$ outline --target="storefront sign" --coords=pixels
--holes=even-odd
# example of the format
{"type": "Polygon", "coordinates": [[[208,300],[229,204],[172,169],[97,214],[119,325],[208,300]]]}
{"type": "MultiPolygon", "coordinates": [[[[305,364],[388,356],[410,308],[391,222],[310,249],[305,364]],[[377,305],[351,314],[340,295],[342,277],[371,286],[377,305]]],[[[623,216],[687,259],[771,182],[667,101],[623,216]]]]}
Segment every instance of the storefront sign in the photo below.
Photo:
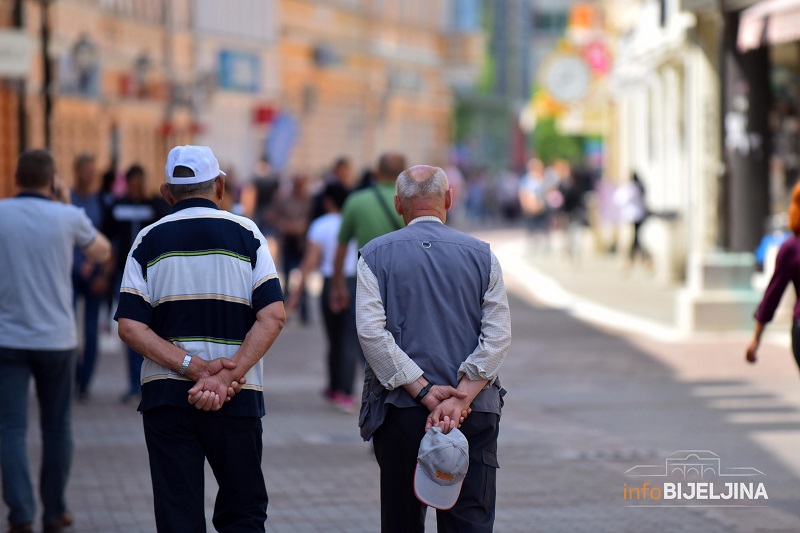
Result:
{"type": "Polygon", "coordinates": [[[33,44],[31,39],[28,35],[21,31],[15,30],[0,30],[0,77],[18,78],[25,77],[29,73],[31,57],[33,49],[33,44]]]}
{"type": "Polygon", "coordinates": [[[260,82],[260,57],[254,53],[231,50],[221,50],[219,54],[219,86],[221,89],[254,93],[259,92],[260,82]]]}

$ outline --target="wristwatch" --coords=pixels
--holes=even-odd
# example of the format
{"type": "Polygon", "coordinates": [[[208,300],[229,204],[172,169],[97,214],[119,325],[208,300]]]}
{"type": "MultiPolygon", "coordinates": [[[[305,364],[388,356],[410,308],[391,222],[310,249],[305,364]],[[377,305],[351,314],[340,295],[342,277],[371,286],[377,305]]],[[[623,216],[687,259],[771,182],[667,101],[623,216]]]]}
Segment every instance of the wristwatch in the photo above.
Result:
{"type": "Polygon", "coordinates": [[[427,384],[421,389],[415,398],[416,403],[421,403],[422,399],[427,395],[433,385],[433,383],[429,380],[427,384]]]}
{"type": "Polygon", "coordinates": [[[177,371],[178,375],[183,376],[184,376],[190,364],[192,359],[191,355],[187,353],[184,358],[183,362],[181,366],[177,371]]]}

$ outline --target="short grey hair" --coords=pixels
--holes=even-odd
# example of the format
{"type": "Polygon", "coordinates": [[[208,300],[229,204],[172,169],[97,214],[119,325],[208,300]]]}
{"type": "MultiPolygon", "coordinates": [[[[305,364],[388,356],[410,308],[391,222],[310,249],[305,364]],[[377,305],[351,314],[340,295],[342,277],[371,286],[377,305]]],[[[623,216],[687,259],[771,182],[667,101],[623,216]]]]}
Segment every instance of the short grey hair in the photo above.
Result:
{"type": "Polygon", "coordinates": [[[213,179],[197,183],[187,184],[167,184],[170,194],[175,200],[179,200],[199,196],[209,196],[213,194],[218,177],[213,178],[213,179]]]}
{"type": "Polygon", "coordinates": [[[400,200],[418,197],[444,197],[449,187],[446,173],[440,167],[433,167],[435,170],[433,174],[423,181],[417,181],[412,178],[409,171],[414,168],[402,171],[396,181],[396,194],[400,200]]]}

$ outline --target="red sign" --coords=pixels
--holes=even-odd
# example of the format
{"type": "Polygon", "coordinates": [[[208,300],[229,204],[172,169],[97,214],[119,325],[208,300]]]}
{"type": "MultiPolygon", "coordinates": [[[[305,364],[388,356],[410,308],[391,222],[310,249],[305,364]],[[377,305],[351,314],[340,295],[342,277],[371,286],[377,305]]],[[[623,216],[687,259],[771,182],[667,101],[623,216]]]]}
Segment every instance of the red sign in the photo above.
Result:
{"type": "Polygon", "coordinates": [[[599,74],[605,74],[610,68],[610,59],[607,47],[602,41],[593,41],[586,45],[584,49],[584,55],[588,64],[593,72],[599,74]]]}
{"type": "Polygon", "coordinates": [[[261,105],[254,108],[253,113],[253,123],[257,125],[262,125],[271,123],[274,119],[275,115],[275,110],[272,106],[266,105],[261,105]]]}

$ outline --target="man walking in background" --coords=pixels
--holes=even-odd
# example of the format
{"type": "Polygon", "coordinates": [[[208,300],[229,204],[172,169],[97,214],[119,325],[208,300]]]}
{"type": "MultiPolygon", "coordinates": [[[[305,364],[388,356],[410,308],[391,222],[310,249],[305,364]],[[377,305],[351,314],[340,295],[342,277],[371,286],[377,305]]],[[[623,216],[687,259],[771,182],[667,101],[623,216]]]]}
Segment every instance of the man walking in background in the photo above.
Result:
{"type": "MultiPolygon", "coordinates": [[[[153,202],[146,197],[145,178],[145,172],[142,166],[134,164],[127,171],[125,175],[127,187],[127,194],[115,202],[110,208],[106,225],[108,236],[113,245],[114,257],[113,293],[117,296],[120,288],[126,260],[135,238],[139,231],[157,220],[156,208],[153,202]]],[[[139,403],[141,389],[140,376],[143,357],[128,347],[127,352],[128,388],[121,398],[122,403],[133,402],[139,403]]]]}
{"type": "Polygon", "coordinates": [[[503,392],[496,377],[511,342],[510,314],[500,266],[487,244],[444,225],[451,198],[445,173],[438,167],[415,166],[399,174],[394,207],[407,224],[406,228],[372,240],[361,249],[357,277],[357,322],[359,338],[368,364],[360,418],[361,436],[366,440],[372,438],[380,472],[382,532],[423,532],[427,507],[414,496],[414,476],[421,439],[429,427],[438,426],[445,433],[458,426],[469,442],[469,468],[459,497],[452,510],[436,512],[439,532],[492,532],[495,514],[497,441],[503,392]]]}
{"type": "Polygon", "coordinates": [[[43,507],[44,532],[56,532],[72,524],[72,517],[67,508],[65,494],[72,457],[71,406],[77,342],[71,277],[74,247],[78,248],[87,261],[102,263],[110,258],[109,241],[97,231],[84,211],[69,205],[69,193],[60,183],[55,184],[55,163],[50,153],[44,150],[29,150],[20,155],[15,177],[19,193],[16,197],[0,201],[0,265],[4,273],[0,278],[0,471],[2,475],[4,501],[9,507],[10,533],[32,533],[36,507],[26,444],[29,382],[32,375],[37,389],[43,445],[40,488],[43,507]]]}
{"type": "Polygon", "coordinates": [[[393,210],[395,187],[395,180],[405,167],[405,157],[398,153],[387,153],[380,156],[374,185],[351,194],[342,211],[342,221],[339,233],[331,286],[331,308],[334,313],[338,313],[350,306],[355,292],[355,278],[348,280],[344,274],[344,263],[350,241],[355,239],[359,249],[375,238],[403,227],[403,218],[393,210]]]}
{"type": "MultiPolygon", "coordinates": [[[[101,304],[106,301],[110,283],[111,271],[113,267],[111,262],[99,262],[91,260],[76,247],[73,269],[74,300],[77,306],[79,300],[83,300],[83,351],[78,357],[76,375],[78,400],[84,401],[88,399],[90,383],[94,373],[98,351],[98,331],[101,304]]],[[[74,174],[75,182],[71,197],[72,204],[83,209],[97,230],[104,228],[106,209],[97,179],[94,156],[88,154],[80,154],[74,161],[74,174]]]]}
{"type": "Polygon", "coordinates": [[[149,457],[158,532],[206,532],[204,509],[204,460],[208,460],[219,486],[212,522],[219,532],[264,531],[268,499],[262,469],[263,365],[262,360],[286,322],[281,289],[265,238],[251,220],[218,209],[224,194],[224,176],[210,148],[202,146],[177,146],[168,153],[165,184],[161,186],[162,194],[175,212],[138,233],[125,267],[117,313],[120,339],[145,357],[140,405],[149,457]]]}

